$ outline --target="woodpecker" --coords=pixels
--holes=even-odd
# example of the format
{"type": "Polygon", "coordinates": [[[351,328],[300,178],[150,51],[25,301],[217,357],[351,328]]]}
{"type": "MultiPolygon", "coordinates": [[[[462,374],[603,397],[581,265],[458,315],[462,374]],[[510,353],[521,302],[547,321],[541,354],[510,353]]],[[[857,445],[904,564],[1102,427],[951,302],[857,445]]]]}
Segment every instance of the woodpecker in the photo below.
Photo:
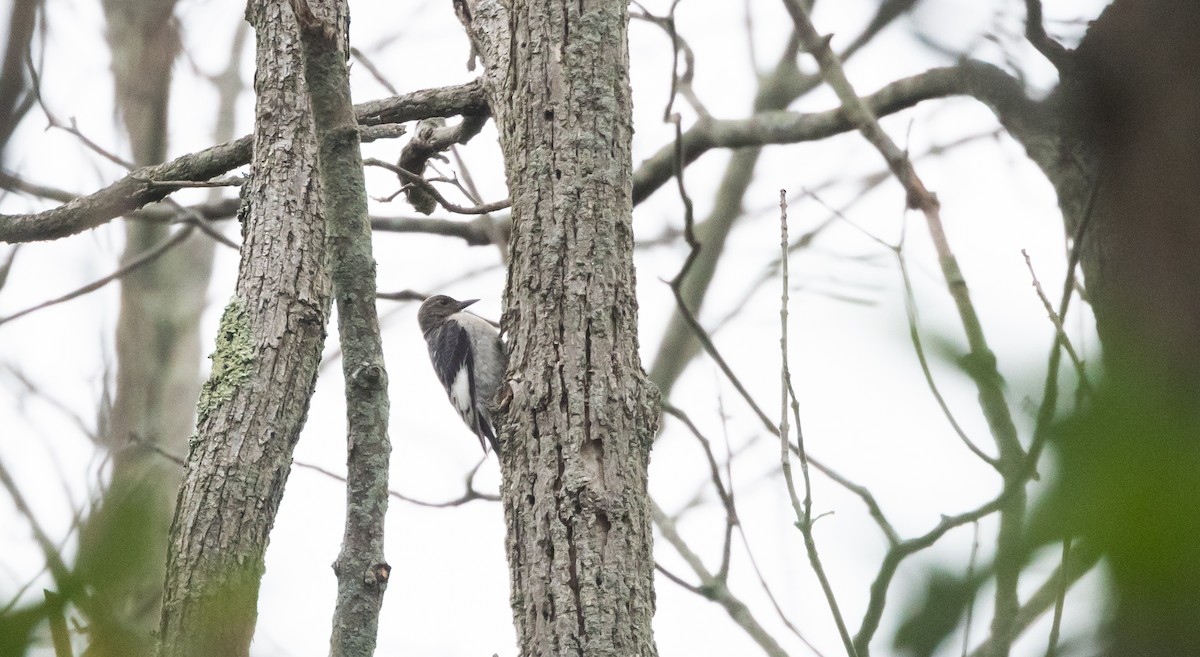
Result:
{"type": "Polygon", "coordinates": [[[507,364],[507,358],[497,329],[489,322],[464,310],[479,299],[460,301],[444,295],[435,295],[424,301],[417,314],[418,322],[428,346],[433,367],[451,402],[466,424],[476,435],[485,453],[491,448],[498,451],[498,443],[487,404],[495,395],[501,384],[507,364]]]}

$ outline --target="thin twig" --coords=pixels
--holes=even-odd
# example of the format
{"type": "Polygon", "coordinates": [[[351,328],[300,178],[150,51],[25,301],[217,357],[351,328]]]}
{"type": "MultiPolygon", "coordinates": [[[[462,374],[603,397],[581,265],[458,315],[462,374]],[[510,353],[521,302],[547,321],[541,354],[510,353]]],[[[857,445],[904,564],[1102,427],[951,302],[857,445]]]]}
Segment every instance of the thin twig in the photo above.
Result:
{"type": "Polygon", "coordinates": [[[784,0],[805,48],[817,59],[822,75],[838,96],[844,111],[858,130],[879,152],[906,192],[908,206],[920,210],[925,216],[949,291],[956,304],[970,348],[982,405],[990,427],[1002,450],[1018,455],[1022,452],[995,368],[994,358],[985,338],[960,268],[948,242],[940,216],[940,205],[935,196],[928,191],[915,171],[909,158],[883,130],[872,112],[854,90],[846,76],[840,62],[829,47],[829,39],[818,35],[804,7],[796,0],[784,0]]]}
{"type": "Polygon", "coordinates": [[[940,409],[963,444],[976,456],[993,467],[999,468],[998,460],[982,451],[968,436],[957,420],[941,392],[933,376],[921,338],[915,296],[905,257],[901,248],[896,248],[895,252],[904,289],[905,310],[909,328],[910,339],[927,385],[934,397],[940,409]]]}
{"type": "Polygon", "coordinates": [[[705,591],[698,587],[687,582],[677,575],[673,574],[659,563],[655,562],[655,569],[675,584],[694,594],[707,599],[711,596],[705,591]]]}
{"type": "Polygon", "coordinates": [[[41,309],[71,300],[94,291],[136,270],[161,256],[175,246],[179,244],[191,234],[192,225],[185,225],[159,244],[143,252],[112,273],[91,283],[62,296],[41,303],[4,317],[0,317],[0,325],[41,309]]]}
{"type": "Polygon", "coordinates": [[[672,122],[679,117],[673,110],[676,97],[681,94],[688,102],[699,117],[708,119],[711,115],[695,93],[693,85],[695,70],[695,54],[688,43],[677,33],[675,12],[681,0],[673,0],[666,17],[654,16],[638,2],[633,2],[643,13],[631,13],[629,17],[647,21],[661,28],[671,40],[673,52],[671,81],[667,104],[664,109],[664,122],[672,122]],[[681,54],[684,61],[684,73],[679,73],[679,62],[681,54]]]}
{"type": "MultiPolygon", "coordinates": [[[[473,487],[474,477],[484,460],[481,460],[468,474],[466,480],[466,489],[461,497],[441,502],[431,502],[413,498],[392,489],[388,489],[389,496],[414,505],[429,508],[444,508],[460,506],[475,500],[497,502],[501,500],[499,496],[476,491],[473,487]]],[[[345,476],[317,465],[299,461],[293,461],[294,466],[312,471],[346,484],[345,476]]]]}
{"type": "MultiPolygon", "coordinates": [[[[787,615],[775,595],[755,557],[743,523],[739,520],[736,525],[743,549],[761,588],[771,603],[779,619],[790,632],[816,653],[820,654],[787,615]]],[[[735,489],[732,471],[732,464],[736,455],[755,441],[751,441],[736,453],[731,446],[728,429],[727,416],[724,406],[723,395],[718,387],[717,394],[718,412],[721,422],[725,448],[725,472],[728,483],[729,502],[733,509],[733,514],[737,518],[735,489]]]]}
{"type": "MultiPolygon", "coordinates": [[[[396,499],[419,506],[430,508],[444,508],[458,506],[477,500],[496,502],[500,500],[499,496],[476,491],[473,487],[475,475],[486,460],[485,458],[475,465],[468,473],[466,480],[466,490],[463,495],[458,498],[442,502],[430,502],[410,497],[397,491],[389,489],[388,494],[396,499]]],[[[181,467],[186,465],[185,459],[163,449],[157,442],[138,435],[130,435],[130,440],[136,444],[150,450],[159,456],[181,467]]],[[[346,477],[321,466],[293,459],[293,466],[313,471],[346,484],[346,477]]]]}
{"type": "Polygon", "coordinates": [[[7,282],[9,274],[15,261],[16,256],[22,246],[18,243],[13,246],[4,259],[3,263],[0,263],[0,290],[2,290],[7,282]]]}
{"type": "Polygon", "coordinates": [[[131,432],[129,436],[130,441],[144,448],[149,450],[170,462],[182,467],[186,467],[186,458],[178,456],[164,449],[155,441],[131,432]]]}
{"type": "Polygon", "coordinates": [[[1061,73],[1068,73],[1073,62],[1072,52],[1048,35],[1045,30],[1043,21],[1041,0],[1025,0],[1026,10],[1026,37],[1030,44],[1049,61],[1061,73]]]}
{"type": "Polygon", "coordinates": [[[54,544],[34,513],[16,484],[6,466],[0,461],[0,484],[6,489],[18,512],[29,524],[35,540],[42,552],[46,563],[58,589],[59,594],[67,595],[74,590],[71,572],[63,559],[62,554],[54,544]]]}
{"type": "Polygon", "coordinates": [[[1031,258],[1026,249],[1021,250],[1032,280],[1032,284],[1047,313],[1048,317],[1056,330],[1056,336],[1059,343],[1068,355],[1076,369],[1081,387],[1087,395],[1092,393],[1092,388],[1083,363],[1066,333],[1059,314],[1055,310],[1043,289],[1032,264],[1031,258]]]}
{"type": "Polygon", "coordinates": [[[1017,588],[1022,563],[1020,557],[1026,501],[1023,485],[1028,475],[1026,454],[1020,442],[1004,392],[995,357],[988,344],[977,312],[971,300],[966,282],[943,226],[938,199],[925,186],[908,157],[885,132],[872,112],[856,92],[846,76],[841,63],[829,46],[830,37],[821,37],[813,26],[807,9],[797,0],[783,0],[805,49],[816,59],[823,78],[839,98],[842,110],[863,136],[880,154],[905,190],[907,207],[921,211],[924,216],[950,296],[954,301],[970,350],[963,364],[975,382],[980,406],[997,447],[999,468],[1005,484],[1006,504],[1000,511],[1000,525],[997,539],[993,627],[1000,653],[1006,653],[1014,637],[1012,630],[1020,604],[1017,588]]]}
{"type": "Polygon", "coordinates": [[[67,132],[73,135],[92,151],[114,163],[128,170],[132,170],[136,168],[134,164],[102,147],[90,139],[79,130],[75,119],[73,117],[67,124],[60,121],[49,109],[42,96],[40,75],[32,60],[32,52],[27,52],[26,62],[31,78],[31,87],[39,105],[47,119],[50,126],[67,132]]]}
{"type": "MultiPolygon", "coordinates": [[[[680,536],[674,521],[651,499],[652,519],[666,542],[670,544],[701,581],[698,588],[704,597],[720,605],[735,623],[745,631],[764,651],[770,657],[787,657],[788,653],[756,619],[745,604],[732,593],[726,582],[717,579],[705,566],[703,562],[680,536]]],[[[805,641],[803,642],[816,653],[816,649],[805,641]]]]}
{"type": "Polygon", "coordinates": [[[721,564],[715,576],[722,581],[728,577],[731,557],[732,534],[735,526],[739,522],[732,498],[721,478],[721,469],[712,450],[711,441],[703,435],[688,415],[667,401],[661,403],[663,412],[677,418],[685,425],[700,444],[708,461],[711,480],[717,492],[726,513],[721,564]]]}
{"type": "Polygon", "coordinates": [[[78,195],[58,188],[34,183],[24,180],[11,171],[0,170],[0,188],[10,191],[23,193],[45,199],[52,200],[62,203],[68,202],[78,197],[78,195]]]}
{"type": "MultiPolygon", "coordinates": [[[[970,633],[973,619],[974,606],[975,600],[975,590],[972,590],[970,598],[966,606],[965,619],[963,633],[962,649],[961,653],[962,657],[967,657],[969,646],[970,633]]],[[[966,581],[973,581],[975,574],[976,562],[980,543],[979,540],[979,526],[978,521],[973,522],[972,544],[968,561],[966,576],[966,581]]]]}
{"type": "Polygon", "coordinates": [[[1006,489],[999,496],[974,510],[952,516],[944,516],[934,528],[924,534],[904,541],[890,549],[887,553],[870,587],[870,598],[859,629],[854,638],[854,642],[859,654],[867,654],[870,642],[878,628],[886,603],[887,593],[896,572],[902,562],[910,556],[933,545],[951,530],[971,522],[975,522],[1001,509],[1009,500],[1012,489],[1006,489]]]}
{"type": "MultiPolygon", "coordinates": [[[[1043,398],[1036,421],[1027,461],[1026,468],[1032,478],[1037,476],[1037,463],[1044,448],[1057,407],[1058,386],[1057,382],[1062,348],[1057,338],[1052,346],[1044,385],[1043,398]]],[[[1093,182],[1082,217],[1075,231],[1068,260],[1068,267],[1064,282],[1057,314],[1060,318],[1066,317],[1069,309],[1070,300],[1076,289],[1076,273],[1082,254],[1083,243],[1092,218],[1102,181],[1098,179],[1093,182]]]]}
{"type": "Polygon", "coordinates": [[[362,51],[355,47],[351,47],[350,52],[352,56],[356,60],[371,74],[374,79],[378,82],[392,95],[398,95],[398,92],[394,86],[362,51]]]}
{"type": "MultiPolygon", "coordinates": [[[[845,215],[852,207],[868,198],[869,193],[880,187],[891,175],[889,170],[885,168],[852,181],[857,187],[852,198],[837,209],[820,199],[816,193],[846,183],[841,177],[835,176],[815,186],[803,189],[803,195],[811,197],[830,211],[829,215],[803,234],[793,240],[789,248],[790,253],[810,247],[816,239],[839,218],[845,219],[845,215]]],[[[763,270],[758,279],[749,285],[745,293],[738,295],[739,301],[714,326],[714,330],[738,316],[759,287],[774,280],[778,274],[779,260],[772,260],[763,270]]],[[[919,155],[913,157],[914,162],[944,154],[959,146],[985,138],[997,139],[1004,129],[995,129],[973,134],[945,143],[935,144],[919,155]]],[[[748,211],[746,216],[751,217],[763,212],[774,212],[775,203],[761,210],[748,211]]],[[[788,201],[794,203],[797,199],[793,197],[788,201]]]]}
{"type": "Polygon", "coordinates": [[[178,210],[179,216],[184,217],[182,221],[196,228],[215,241],[236,251],[240,251],[240,245],[227,238],[195,209],[183,206],[174,199],[169,197],[164,199],[163,203],[178,210]]]}
{"type": "Polygon", "coordinates": [[[754,23],[751,0],[744,0],[743,6],[744,14],[744,22],[748,60],[750,65],[750,69],[756,74],[760,74],[760,67],[758,63],[757,51],[755,47],[755,38],[754,23]]]}
{"type": "MultiPolygon", "coordinates": [[[[13,592],[8,602],[0,610],[0,618],[3,618],[21,602],[26,592],[41,581],[41,576],[49,570],[49,565],[44,563],[40,570],[34,573],[18,588],[13,592]]],[[[83,514],[86,509],[78,508],[75,513],[69,529],[56,546],[56,550],[61,554],[65,548],[75,537],[81,527],[83,514]]]]}
{"type": "MultiPolygon", "coordinates": [[[[1068,589],[1099,562],[1100,552],[1090,546],[1081,544],[1073,547],[1069,560],[1059,566],[1027,600],[1018,610],[1012,630],[1014,635],[1025,630],[1046,611],[1054,605],[1059,592],[1065,584],[1068,589]]],[[[967,657],[986,657],[996,654],[998,641],[994,635],[988,637],[971,652],[967,657]]],[[[1005,645],[1009,644],[1011,640],[1005,640],[1005,645]]]]}
{"type": "Polygon", "coordinates": [[[468,207],[460,206],[449,201],[430,183],[420,176],[396,165],[373,158],[365,158],[363,162],[365,166],[374,166],[388,170],[412,184],[418,186],[435,198],[447,211],[458,214],[484,214],[504,209],[511,206],[511,201],[507,199],[500,201],[468,207]]]}
{"type": "Polygon", "coordinates": [[[1062,549],[1061,564],[1058,575],[1058,592],[1056,597],[1051,630],[1049,636],[1046,657],[1055,657],[1057,653],[1058,643],[1060,637],[1062,616],[1068,584],[1065,568],[1070,557],[1072,542],[1070,537],[1063,540],[1062,549]]]}
{"type": "MultiPolygon", "coordinates": [[[[681,283],[699,252],[700,245],[695,238],[692,224],[689,220],[685,225],[684,235],[691,248],[680,271],[669,283],[676,301],[676,309],[705,351],[758,419],[763,427],[773,436],[779,437],[779,428],[761,408],[735,373],[716,347],[710,336],[687,307],[682,296],[681,283]]],[[[864,500],[874,517],[891,541],[895,536],[895,532],[880,510],[878,505],[868,491],[860,485],[855,484],[815,458],[810,454],[806,454],[807,462],[864,500]]],[[[691,214],[685,214],[685,219],[690,218],[691,214]]]]}
{"type": "Polygon", "coordinates": [[[69,633],[64,613],[65,600],[57,593],[44,588],[44,597],[46,604],[46,614],[49,622],[55,657],[73,657],[69,633]]]}
{"type": "Polygon", "coordinates": [[[904,236],[902,231],[900,243],[893,245],[875,235],[847,217],[843,213],[824,202],[818,194],[809,191],[808,195],[832,213],[834,217],[846,223],[893,254],[896,259],[904,288],[905,307],[911,341],[925,380],[939,407],[962,443],[976,456],[993,467],[999,468],[998,460],[988,455],[971,440],[957,420],[942,394],[933,376],[920,335],[917,309],[914,291],[904,255],[904,236]]]}
{"type": "Polygon", "coordinates": [[[869,489],[850,480],[821,462],[808,456],[807,460],[811,466],[839,485],[860,498],[868,509],[868,513],[880,528],[890,546],[894,546],[901,542],[898,532],[886,517],[878,503],[869,489]]]}
{"type": "Polygon", "coordinates": [[[158,187],[166,187],[174,189],[191,188],[205,188],[240,187],[248,181],[246,176],[235,176],[223,178],[216,178],[203,181],[181,180],[155,180],[140,178],[135,174],[131,174],[131,178],[142,182],[151,188],[158,187]]]}
{"type": "Polygon", "coordinates": [[[800,421],[799,406],[792,384],[788,358],[788,288],[789,284],[788,249],[787,199],[786,190],[780,190],[781,280],[780,322],[781,382],[781,412],[779,428],[781,466],[791,502],[797,518],[796,526],[801,531],[809,561],[818,579],[848,656],[856,657],[856,651],[832,587],[821,561],[813,533],[811,480],[800,421]],[[790,462],[789,439],[790,432],[788,415],[789,401],[796,424],[796,445],[800,460],[805,493],[803,503],[798,499],[790,462]]]}

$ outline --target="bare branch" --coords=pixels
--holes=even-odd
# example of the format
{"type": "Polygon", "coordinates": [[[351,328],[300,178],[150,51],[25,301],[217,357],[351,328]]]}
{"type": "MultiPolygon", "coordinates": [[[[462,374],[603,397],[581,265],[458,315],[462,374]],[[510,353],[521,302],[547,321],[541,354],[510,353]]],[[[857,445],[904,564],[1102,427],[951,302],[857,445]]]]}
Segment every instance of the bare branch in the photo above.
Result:
{"type": "Polygon", "coordinates": [[[1058,589],[1055,601],[1052,625],[1048,640],[1048,645],[1046,657],[1056,657],[1061,628],[1062,614],[1068,585],[1066,574],[1063,570],[1070,557],[1072,541],[1069,537],[1063,540],[1058,583],[1058,589]]]}
{"type": "Polygon", "coordinates": [[[74,654],[71,647],[69,633],[64,612],[66,602],[62,596],[49,590],[44,590],[44,596],[54,650],[56,657],[73,657],[74,654]]]}
{"type": "MultiPolygon", "coordinates": [[[[459,506],[475,500],[498,502],[500,496],[481,492],[474,489],[474,477],[486,459],[483,459],[469,471],[466,480],[464,494],[458,498],[442,502],[429,502],[414,498],[392,489],[388,490],[389,497],[426,508],[443,508],[459,506]]],[[[131,441],[153,452],[159,456],[181,467],[186,465],[184,459],[163,449],[157,442],[137,435],[130,435],[131,441]]],[[[346,477],[331,470],[315,464],[294,460],[292,466],[312,471],[345,484],[346,477]]]]}
{"type": "Polygon", "coordinates": [[[93,442],[98,440],[98,431],[94,428],[66,402],[46,390],[17,367],[10,363],[0,364],[0,371],[5,371],[23,388],[22,393],[31,395],[52,407],[74,424],[81,434],[93,442]]]}
{"type": "Polygon", "coordinates": [[[915,296],[906,260],[902,248],[893,247],[901,275],[904,289],[906,314],[911,342],[924,378],[940,409],[962,443],[976,456],[994,468],[999,468],[998,460],[982,451],[968,435],[959,423],[942,394],[933,376],[920,334],[915,296]]]}
{"type": "Polygon", "coordinates": [[[668,15],[664,17],[655,16],[639,3],[634,0],[633,4],[639,8],[641,13],[630,13],[631,18],[643,20],[661,28],[672,42],[673,53],[671,84],[667,105],[664,109],[664,122],[671,122],[676,95],[683,95],[699,117],[706,118],[711,116],[694,91],[695,58],[693,50],[676,30],[675,11],[679,3],[678,0],[672,3],[668,15]],[[680,56],[682,56],[685,64],[684,72],[680,74],[678,70],[680,56]]]}
{"type": "MultiPolygon", "coordinates": [[[[389,489],[388,494],[392,498],[418,506],[429,508],[444,508],[460,506],[476,500],[495,502],[500,500],[498,495],[479,492],[473,486],[475,475],[486,459],[481,461],[467,474],[464,495],[454,499],[442,502],[430,502],[411,497],[393,489],[389,489]]],[[[293,466],[313,471],[344,483],[347,477],[317,465],[294,460],[293,466]]]]}
{"type": "Polygon", "coordinates": [[[896,258],[903,285],[906,315],[911,342],[927,385],[947,420],[963,444],[976,456],[994,468],[998,468],[998,461],[985,453],[970,438],[957,420],[942,394],[933,376],[920,335],[916,302],[903,248],[903,236],[899,244],[893,245],[872,234],[847,217],[841,212],[829,206],[816,193],[808,194],[836,217],[854,228],[880,246],[891,252],[896,258]]]}
{"type": "MultiPolygon", "coordinates": [[[[422,179],[429,160],[450,147],[459,144],[465,144],[480,132],[489,116],[486,112],[474,115],[464,115],[458,123],[448,126],[439,118],[431,118],[420,122],[413,135],[402,150],[397,167],[422,179]]],[[[435,199],[423,186],[407,186],[404,190],[410,203],[417,211],[427,215],[433,211],[435,199]]],[[[406,182],[412,182],[402,174],[400,178],[406,182]]]]}
{"type": "Polygon", "coordinates": [[[171,188],[174,191],[187,188],[205,188],[238,187],[242,186],[248,179],[244,176],[236,176],[221,178],[216,178],[204,181],[174,180],[151,180],[134,177],[152,188],[159,186],[171,188]]]}
{"type": "Polygon", "coordinates": [[[669,571],[656,561],[655,566],[656,570],[665,576],[669,580],[692,593],[701,597],[708,598],[708,594],[698,587],[691,584],[669,571]]]}
{"type": "MultiPolygon", "coordinates": [[[[1014,636],[1025,630],[1044,613],[1054,605],[1060,591],[1071,586],[1099,562],[1100,553],[1090,546],[1079,545],[1072,550],[1067,561],[1060,565],[1028,599],[1016,614],[1012,629],[1014,636]]],[[[994,635],[989,637],[972,651],[968,657],[987,657],[996,653],[998,641],[994,635]]]]}
{"type": "Polygon", "coordinates": [[[352,104],[349,77],[349,8],[346,0],[291,0],[303,48],[303,64],[319,152],[317,170],[324,189],[324,212],[337,317],[345,387],[347,463],[345,524],[342,545],[333,567],[338,583],[330,646],[331,657],[374,654],[377,641],[379,614],[392,570],[384,555],[390,453],[388,380],[376,301],[377,280],[357,118],[352,104]]]}
{"type": "MultiPolygon", "coordinates": [[[[161,164],[141,168],[98,191],[86,196],[76,198],[56,208],[35,214],[0,215],[0,242],[21,242],[55,239],[75,234],[100,225],[152,202],[161,200],[176,189],[168,186],[153,187],[144,181],[180,180],[205,181],[249,163],[253,141],[250,135],[161,164]]],[[[369,126],[387,123],[400,123],[429,117],[479,112],[485,105],[481,85],[476,81],[461,85],[427,90],[360,104],[355,107],[359,124],[369,126]]]]}
{"type": "Polygon", "coordinates": [[[1024,482],[1027,475],[1025,453],[1019,441],[996,366],[995,357],[989,347],[962,273],[948,240],[941,220],[939,203],[917,174],[909,158],[883,130],[869,104],[858,96],[845,74],[840,61],[829,47],[829,38],[818,35],[805,8],[796,0],[783,0],[805,48],[817,60],[822,76],[839,98],[844,113],[868,142],[878,151],[907,193],[907,207],[921,211],[925,218],[949,292],[955,303],[970,351],[963,364],[976,383],[981,408],[998,449],[999,469],[1004,477],[1007,500],[1000,514],[1000,527],[997,541],[995,611],[992,625],[1003,654],[1013,637],[1011,630],[1019,605],[1017,586],[1021,565],[1019,554],[1022,547],[1021,535],[1025,504],[1024,482]]]}
{"type": "MultiPolygon", "coordinates": [[[[1053,421],[1057,409],[1058,389],[1058,376],[1062,352],[1060,341],[1056,339],[1049,355],[1047,372],[1043,388],[1043,397],[1035,423],[1034,433],[1028,454],[1027,469],[1031,477],[1037,477],[1037,464],[1049,433],[1047,430],[1053,421]]],[[[1057,314],[1061,318],[1067,315],[1071,298],[1076,289],[1077,278],[1076,273],[1082,254],[1083,241],[1091,222],[1100,187],[1099,180],[1095,180],[1092,184],[1082,217],[1074,233],[1068,260],[1068,269],[1064,282],[1057,314]]]]}
{"type": "Polygon", "coordinates": [[[377,299],[381,299],[395,301],[423,301],[430,296],[410,289],[407,289],[396,292],[390,293],[381,292],[377,294],[377,299]]]}
{"type": "Polygon", "coordinates": [[[469,221],[458,221],[450,219],[415,217],[371,217],[372,230],[384,232],[411,233],[418,233],[461,238],[470,246],[482,246],[495,243],[498,236],[505,241],[511,229],[511,221],[507,218],[496,219],[488,214],[482,214],[469,221]]]}
{"type": "Polygon", "coordinates": [[[7,491],[18,511],[30,525],[34,538],[42,552],[48,567],[60,592],[72,591],[70,570],[63,559],[61,553],[42,526],[4,464],[0,461],[0,483],[7,491]]]}
{"type": "Polygon", "coordinates": [[[1068,70],[1073,64],[1073,53],[1046,33],[1044,26],[1041,0],[1025,0],[1027,14],[1025,36],[1032,46],[1062,73],[1068,70]]]}
{"type": "Polygon", "coordinates": [[[1055,310],[1044,290],[1037,276],[1032,264],[1031,258],[1026,250],[1022,248],[1022,254],[1031,276],[1033,286],[1049,318],[1055,329],[1058,342],[1068,355],[1072,362],[1080,379],[1080,384],[1084,391],[1090,393],[1092,388],[1083,363],[1066,333],[1061,320],[1061,316],[1055,310]]]}
{"type": "Polygon", "coordinates": [[[780,302],[781,410],[779,430],[781,467],[796,519],[795,525],[801,532],[810,563],[818,579],[848,656],[856,657],[856,651],[832,587],[824,568],[816,545],[813,526],[811,481],[799,410],[799,405],[792,385],[788,354],[788,292],[789,288],[787,202],[786,190],[780,189],[780,201],[781,297],[780,302]],[[790,432],[788,415],[789,399],[796,425],[796,450],[799,456],[805,493],[803,503],[798,499],[790,462],[790,432]]]}
{"type": "Polygon", "coordinates": [[[869,489],[850,480],[821,462],[808,457],[808,461],[813,467],[839,485],[860,498],[866,506],[869,514],[879,527],[890,545],[895,546],[901,540],[896,530],[883,513],[881,508],[869,489]]]}
{"type": "Polygon", "coordinates": [[[721,563],[716,574],[717,578],[723,580],[727,579],[730,566],[733,528],[739,524],[738,515],[733,503],[733,499],[721,477],[721,469],[715,457],[709,440],[692,421],[690,417],[680,409],[665,401],[661,403],[663,412],[671,415],[682,421],[702,447],[709,465],[710,477],[724,508],[726,514],[721,563]]]}
{"type": "MultiPolygon", "coordinates": [[[[719,604],[736,624],[740,627],[771,657],[787,657],[788,653],[757,620],[746,605],[731,592],[725,581],[717,579],[706,567],[698,556],[690,548],[678,532],[674,522],[656,503],[652,501],[652,519],[666,541],[671,544],[701,581],[696,588],[708,599],[719,604]]],[[[816,649],[809,646],[816,653],[816,649]]]]}
{"type": "Polygon", "coordinates": [[[352,57],[360,63],[371,75],[374,79],[378,82],[390,93],[397,96],[399,92],[366,55],[359,49],[355,47],[351,47],[350,51],[352,57]]]}
{"type": "MultiPolygon", "coordinates": [[[[914,106],[923,101],[961,95],[974,97],[989,106],[1006,125],[1021,125],[1034,121],[1039,107],[1027,98],[1019,82],[995,66],[977,61],[967,61],[956,66],[932,69],[918,75],[892,82],[873,94],[860,99],[874,116],[889,115],[914,106]]],[[[856,125],[841,108],[823,112],[805,113],[782,111],[761,112],[749,118],[736,120],[700,119],[684,132],[682,150],[685,167],[713,148],[734,148],[815,141],[855,129],[856,125]]],[[[643,162],[634,175],[634,204],[638,204],[668,181],[674,171],[675,146],[670,143],[643,162]]]]}
{"type": "Polygon", "coordinates": [[[373,158],[365,158],[363,162],[367,166],[373,166],[386,169],[396,174],[409,183],[420,187],[432,196],[441,205],[448,211],[457,214],[484,214],[508,208],[512,203],[507,199],[501,201],[469,207],[460,206],[449,201],[430,183],[420,176],[395,165],[373,158]]]}
{"type": "Polygon", "coordinates": [[[165,240],[134,258],[130,260],[110,274],[69,293],[41,303],[4,317],[0,317],[0,325],[41,309],[71,300],[94,291],[151,262],[182,242],[191,234],[192,226],[185,226],[175,232],[165,240]]]}
{"type": "MultiPolygon", "coordinates": [[[[979,524],[976,520],[972,525],[972,545],[969,555],[966,576],[966,581],[972,581],[974,577],[979,546],[979,524]]],[[[973,618],[974,605],[976,593],[973,591],[967,604],[963,632],[962,657],[966,657],[969,647],[969,642],[973,618]]]]}
{"type": "Polygon", "coordinates": [[[26,51],[26,64],[31,77],[33,94],[49,123],[50,127],[61,129],[73,135],[92,151],[117,165],[127,169],[134,169],[133,164],[97,144],[80,131],[74,118],[67,123],[63,123],[47,106],[41,94],[41,82],[37,67],[33,61],[32,52],[26,51]]]}
{"type": "Polygon", "coordinates": [[[906,540],[888,550],[871,586],[869,602],[859,629],[854,638],[854,643],[859,655],[869,655],[869,645],[878,627],[886,604],[887,594],[894,575],[904,559],[933,545],[950,530],[966,524],[974,522],[1001,509],[1011,496],[1014,489],[1008,489],[993,500],[971,511],[952,516],[943,516],[940,522],[930,531],[920,536],[906,540]]]}
{"type": "Polygon", "coordinates": [[[77,195],[57,188],[30,183],[9,172],[0,170],[0,188],[11,191],[24,193],[60,202],[65,203],[77,198],[77,195]]]}

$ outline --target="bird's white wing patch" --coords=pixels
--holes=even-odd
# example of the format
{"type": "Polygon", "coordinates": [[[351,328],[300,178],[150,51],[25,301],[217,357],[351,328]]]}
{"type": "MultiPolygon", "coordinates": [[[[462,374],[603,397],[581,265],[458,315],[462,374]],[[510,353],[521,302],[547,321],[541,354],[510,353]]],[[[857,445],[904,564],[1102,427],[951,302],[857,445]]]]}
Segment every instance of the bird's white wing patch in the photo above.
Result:
{"type": "Polygon", "coordinates": [[[448,391],[451,402],[468,424],[473,426],[473,411],[471,383],[466,361],[460,367],[449,387],[448,391]]]}

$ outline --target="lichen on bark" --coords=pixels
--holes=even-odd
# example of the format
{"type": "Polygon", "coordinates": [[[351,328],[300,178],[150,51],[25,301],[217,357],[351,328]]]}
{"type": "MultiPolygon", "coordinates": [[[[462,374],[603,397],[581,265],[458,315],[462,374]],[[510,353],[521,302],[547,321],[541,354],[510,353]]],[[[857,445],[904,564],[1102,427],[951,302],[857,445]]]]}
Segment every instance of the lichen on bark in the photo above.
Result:
{"type": "Polygon", "coordinates": [[[202,386],[197,407],[197,414],[202,423],[211,410],[232,398],[237,389],[249,379],[253,366],[254,348],[248,316],[243,301],[235,295],[225,308],[220,321],[215,348],[210,357],[212,364],[211,374],[202,386]]]}

